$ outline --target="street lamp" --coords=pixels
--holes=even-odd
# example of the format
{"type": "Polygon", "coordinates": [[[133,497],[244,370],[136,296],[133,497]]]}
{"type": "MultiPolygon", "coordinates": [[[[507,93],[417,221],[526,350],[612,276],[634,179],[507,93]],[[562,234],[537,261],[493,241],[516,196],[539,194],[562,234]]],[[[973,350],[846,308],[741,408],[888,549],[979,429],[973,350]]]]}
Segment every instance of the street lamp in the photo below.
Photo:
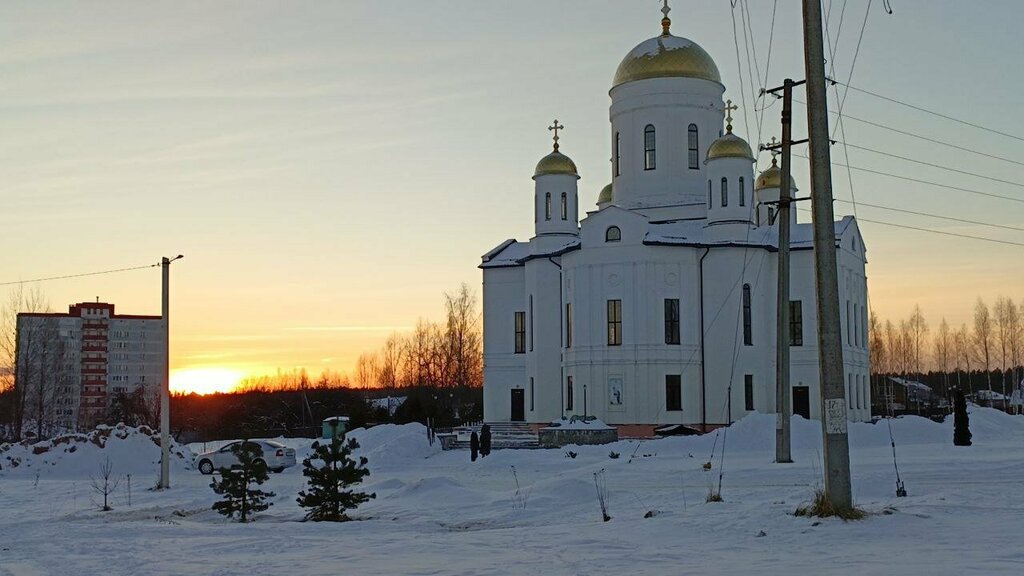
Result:
{"type": "Polygon", "coordinates": [[[169,357],[169,282],[170,264],[175,261],[181,259],[183,254],[170,259],[164,256],[161,261],[162,273],[162,319],[164,330],[164,350],[163,383],[161,391],[160,407],[161,421],[161,461],[160,478],[158,489],[166,489],[170,487],[169,480],[170,446],[169,357]]]}

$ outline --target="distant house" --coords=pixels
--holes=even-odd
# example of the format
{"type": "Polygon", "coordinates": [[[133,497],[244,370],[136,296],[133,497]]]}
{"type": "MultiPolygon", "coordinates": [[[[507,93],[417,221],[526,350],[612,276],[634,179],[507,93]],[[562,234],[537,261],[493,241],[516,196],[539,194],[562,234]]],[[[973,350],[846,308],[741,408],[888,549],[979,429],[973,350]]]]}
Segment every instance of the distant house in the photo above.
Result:
{"type": "Polygon", "coordinates": [[[1006,409],[1011,403],[1011,396],[1007,396],[991,390],[983,389],[976,392],[970,395],[970,399],[979,405],[1002,409],[1006,409]]]}
{"type": "Polygon", "coordinates": [[[905,413],[914,413],[929,409],[940,404],[942,400],[929,386],[920,382],[898,377],[887,377],[886,389],[882,391],[883,402],[886,412],[890,414],[905,413]]]}
{"type": "Polygon", "coordinates": [[[371,405],[376,409],[386,409],[389,417],[393,417],[398,408],[404,403],[407,397],[405,396],[385,396],[387,397],[371,399],[370,400],[371,405]]]}

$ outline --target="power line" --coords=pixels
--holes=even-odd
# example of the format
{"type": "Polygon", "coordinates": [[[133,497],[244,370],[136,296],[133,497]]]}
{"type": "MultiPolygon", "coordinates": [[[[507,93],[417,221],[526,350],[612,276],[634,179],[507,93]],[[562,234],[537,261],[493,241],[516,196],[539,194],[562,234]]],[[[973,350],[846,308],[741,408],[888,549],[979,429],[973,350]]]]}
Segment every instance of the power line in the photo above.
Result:
{"type": "MultiPolygon", "coordinates": [[[[887,177],[944,188],[984,196],[1021,203],[1024,203],[1024,199],[955,186],[920,179],[857,166],[833,162],[833,166],[847,167],[851,169],[887,177]]],[[[793,154],[792,157],[808,160],[806,155],[793,154]]]]}
{"type": "MultiPolygon", "coordinates": [[[[1024,228],[1007,225],[997,224],[934,214],[905,209],[862,202],[856,204],[873,208],[915,215],[928,217],[956,222],[975,225],[1004,229],[1013,231],[1024,232],[1024,228]]],[[[851,204],[855,204],[851,200],[835,199],[835,201],[851,204]]]]}
{"type": "Polygon", "coordinates": [[[999,135],[1019,141],[1024,142],[1024,137],[1011,134],[957,118],[896,99],[863,89],[832,79],[830,81],[847,87],[849,89],[887,101],[897,104],[957,123],[999,135]]]}
{"type": "Polygon", "coordinates": [[[840,142],[846,146],[861,150],[902,160],[909,162],[936,168],[948,171],[980,178],[996,182],[1024,188],[1024,184],[1017,182],[1010,181],[954,168],[911,158],[862,146],[857,145],[844,142],[840,142]]]}
{"type": "MultiPolygon", "coordinates": [[[[919,227],[907,225],[861,218],[856,218],[860,222],[865,222],[910,230],[968,239],[983,241],[1000,244],[1024,247],[1024,242],[1017,242],[977,236],[919,227]]],[[[810,213],[810,209],[800,208],[799,210],[803,212],[810,213]]]]}
{"type": "Polygon", "coordinates": [[[5,286],[29,283],[33,283],[49,281],[75,278],[93,276],[109,274],[146,269],[160,266],[160,264],[154,264],[142,266],[132,267],[101,271],[66,275],[28,280],[13,281],[0,283],[0,286],[5,286]]]}

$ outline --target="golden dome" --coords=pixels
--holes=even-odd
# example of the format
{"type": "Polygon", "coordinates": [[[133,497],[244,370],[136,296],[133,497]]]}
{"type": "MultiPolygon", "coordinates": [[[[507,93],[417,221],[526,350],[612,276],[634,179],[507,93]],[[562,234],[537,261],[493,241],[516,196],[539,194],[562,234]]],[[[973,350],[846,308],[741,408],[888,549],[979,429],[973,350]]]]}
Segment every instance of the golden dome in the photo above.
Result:
{"type": "Polygon", "coordinates": [[[709,54],[701,46],[687,39],[666,33],[660,36],[646,40],[631,50],[619,64],[613,82],[613,88],[626,83],[643,79],[669,77],[681,77],[696,78],[721,83],[721,78],[717,66],[709,54]]]}
{"type": "Polygon", "coordinates": [[[610,183],[604,187],[599,194],[597,201],[598,205],[611,202],[613,198],[613,187],[610,183]]]}
{"type": "MultiPolygon", "coordinates": [[[[772,158],[772,165],[760,174],[755,181],[755,185],[754,190],[760,190],[770,188],[781,188],[781,171],[775,158],[772,158]]],[[[790,184],[790,189],[796,190],[791,177],[790,184]]]]}
{"type": "Polygon", "coordinates": [[[706,159],[709,161],[714,159],[731,157],[740,158],[745,158],[753,161],[754,157],[751,149],[748,143],[743,139],[737,136],[730,131],[713,142],[710,146],[708,150],[706,159]]]}
{"type": "Polygon", "coordinates": [[[534,177],[545,175],[564,174],[578,176],[576,165],[569,157],[559,152],[556,148],[553,152],[542,158],[536,166],[534,177]]]}

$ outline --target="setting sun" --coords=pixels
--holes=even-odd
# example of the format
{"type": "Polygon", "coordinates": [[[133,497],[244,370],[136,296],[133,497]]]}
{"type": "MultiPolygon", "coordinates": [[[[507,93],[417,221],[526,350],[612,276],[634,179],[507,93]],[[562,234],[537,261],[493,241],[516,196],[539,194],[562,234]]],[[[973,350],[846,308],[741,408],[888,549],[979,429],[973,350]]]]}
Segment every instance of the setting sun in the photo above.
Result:
{"type": "Polygon", "coordinates": [[[196,393],[201,395],[222,392],[229,392],[235,389],[244,377],[244,373],[238,370],[225,368],[191,368],[174,371],[171,375],[170,382],[170,392],[175,393],[196,393]]]}

